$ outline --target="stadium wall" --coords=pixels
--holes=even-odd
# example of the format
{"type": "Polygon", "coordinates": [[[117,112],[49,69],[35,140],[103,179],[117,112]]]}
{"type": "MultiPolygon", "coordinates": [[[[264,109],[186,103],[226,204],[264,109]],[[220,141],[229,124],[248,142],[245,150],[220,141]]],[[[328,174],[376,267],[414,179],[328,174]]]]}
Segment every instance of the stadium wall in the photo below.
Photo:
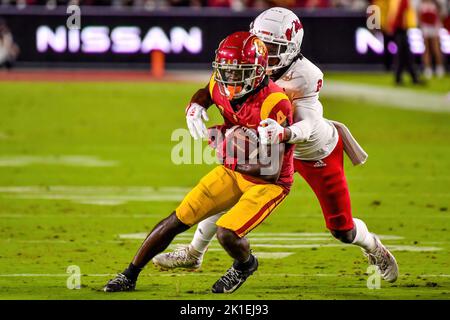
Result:
{"type": "MultiPolygon", "coordinates": [[[[169,69],[193,69],[210,67],[218,42],[233,31],[248,30],[249,24],[259,12],[254,10],[239,12],[223,9],[209,9],[173,8],[163,11],[147,11],[124,8],[120,10],[107,7],[81,7],[80,28],[68,29],[67,24],[69,16],[64,8],[49,10],[44,7],[28,7],[24,9],[10,8],[0,8],[0,17],[6,21],[21,51],[17,64],[23,67],[48,67],[118,68],[137,69],[148,68],[151,52],[156,49],[165,52],[166,64],[169,69]]],[[[391,45],[384,49],[383,36],[379,30],[371,31],[366,28],[366,16],[364,12],[360,13],[338,10],[303,11],[297,10],[297,14],[301,17],[305,32],[302,48],[304,54],[320,65],[343,69],[382,68],[384,50],[396,51],[391,45]]],[[[409,36],[411,48],[418,58],[424,49],[422,36],[419,29],[410,29],[409,36]]],[[[448,60],[450,56],[450,37],[447,30],[441,29],[441,47],[448,60]]]]}

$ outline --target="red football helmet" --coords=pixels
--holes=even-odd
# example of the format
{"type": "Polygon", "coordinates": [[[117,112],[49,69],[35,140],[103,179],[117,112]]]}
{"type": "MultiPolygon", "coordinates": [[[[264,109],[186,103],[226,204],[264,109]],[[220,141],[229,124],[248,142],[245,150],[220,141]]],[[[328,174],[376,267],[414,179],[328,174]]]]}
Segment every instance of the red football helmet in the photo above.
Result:
{"type": "Polygon", "coordinates": [[[268,62],[268,53],[265,44],[257,37],[248,32],[235,32],[224,39],[220,44],[216,52],[215,61],[213,62],[214,76],[222,95],[226,96],[230,100],[239,98],[253,90],[261,84],[264,79],[268,62]]]}

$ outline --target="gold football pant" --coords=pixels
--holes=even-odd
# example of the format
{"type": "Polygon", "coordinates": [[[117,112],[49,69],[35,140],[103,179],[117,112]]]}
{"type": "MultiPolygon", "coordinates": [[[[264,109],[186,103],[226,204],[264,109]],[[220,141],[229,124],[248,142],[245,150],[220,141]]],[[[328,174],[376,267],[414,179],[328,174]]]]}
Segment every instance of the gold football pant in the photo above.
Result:
{"type": "Polygon", "coordinates": [[[179,220],[185,224],[191,226],[211,216],[223,211],[229,210],[215,223],[220,227],[232,230],[240,237],[244,236],[262,222],[286,197],[287,193],[281,186],[267,183],[258,183],[252,182],[244,178],[242,174],[226,168],[223,166],[218,166],[201,179],[199,183],[188,193],[176,210],[176,214],[179,220]]]}

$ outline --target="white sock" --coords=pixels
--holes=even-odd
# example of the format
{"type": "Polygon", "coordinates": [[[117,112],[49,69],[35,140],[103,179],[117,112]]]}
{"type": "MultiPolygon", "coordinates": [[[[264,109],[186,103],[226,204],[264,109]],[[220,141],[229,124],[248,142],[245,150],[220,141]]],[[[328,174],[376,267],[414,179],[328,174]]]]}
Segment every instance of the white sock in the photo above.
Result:
{"type": "Polygon", "coordinates": [[[437,65],[436,68],[436,75],[440,78],[442,78],[445,74],[445,67],[442,65],[437,65]]]}
{"type": "Polygon", "coordinates": [[[220,218],[223,213],[219,213],[204,220],[199,223],[193,238],[191,242],[191,247],[202,255],[205,252],[207,248],[217,231],[216,221],[220,218]]]}
{"type": "Polygon", "coordinates": [[[433,72],[431,68],[430,67],[426,67],[424,70],[424,75],[426,79],[431,79],[433,75],[433,72]]]}
{"type": "Polygon", "coordinates": [[[376,245],[376,244],[375,240],[373,236],[369,231],[366,225],[362,220],[355,218],[353,218],[354,224],[356,228],[356,234],[355,238],[352,243],[361,247],[365,249],[366,250],[371,251],[375,249],[376,245]]]}

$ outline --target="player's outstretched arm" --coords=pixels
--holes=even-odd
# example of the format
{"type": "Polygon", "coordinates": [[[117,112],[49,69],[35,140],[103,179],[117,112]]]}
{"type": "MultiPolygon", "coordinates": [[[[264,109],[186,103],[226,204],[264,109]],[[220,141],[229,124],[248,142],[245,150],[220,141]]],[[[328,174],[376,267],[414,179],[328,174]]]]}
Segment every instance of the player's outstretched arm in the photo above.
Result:
{"type": "Polygon", "coordinates": [[[301,143],[307,141],[311,136],[315,122],[322,117],[320,111],[313,105],[295,100],[293,104],[294,110],[294,122],[291,126],[285,127],[282,126],[272,119],[266,119],[261,122],[258,130],[262,144],[274,144],[282,142],[293,144],[301,143]]]}
{"type": "Polygon", "coordinates": [[[301,99],[305,101],[298,100],[293,102],[294,110],[294,124],[286,128],[285,135],[283,141],[293,144],[295,144],[307,141],[310,137],[312,133],[315,123],[322,118],[321,110],[322,108],[320,102],[314,98],[309,104],[307,99],[301,99]],[[320,111],[317,107],[318,103],[320,106],[320,111]]]}

